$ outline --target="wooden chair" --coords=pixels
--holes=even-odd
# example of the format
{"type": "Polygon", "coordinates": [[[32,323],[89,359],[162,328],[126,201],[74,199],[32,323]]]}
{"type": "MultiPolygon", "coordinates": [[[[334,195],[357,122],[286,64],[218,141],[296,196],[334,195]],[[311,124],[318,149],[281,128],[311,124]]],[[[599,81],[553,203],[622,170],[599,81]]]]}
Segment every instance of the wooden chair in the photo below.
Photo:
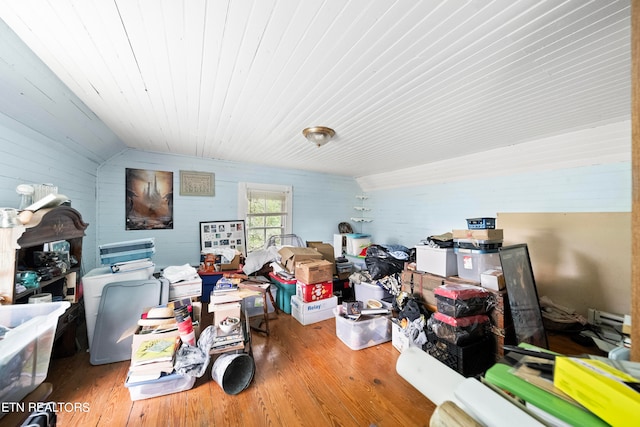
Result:
{"type": "Polygon", "coordinates": [[[263,308],[264,312],[259,322],[251,324],[251,329],[269,335],[270,331],[269,326],[269,316],[267,300],[267,295],[273,306],[276,316],[279,312],[279,310],[272,293],[271,294],[270,287],[273,286],[270,282],[265,282],[249,280],[246,280],[238,284],[238,287],[255,291],[260,292],[263,299],[263,308]],[[263,325],[264,323],[264,327],[260,327],[263,325]]]}

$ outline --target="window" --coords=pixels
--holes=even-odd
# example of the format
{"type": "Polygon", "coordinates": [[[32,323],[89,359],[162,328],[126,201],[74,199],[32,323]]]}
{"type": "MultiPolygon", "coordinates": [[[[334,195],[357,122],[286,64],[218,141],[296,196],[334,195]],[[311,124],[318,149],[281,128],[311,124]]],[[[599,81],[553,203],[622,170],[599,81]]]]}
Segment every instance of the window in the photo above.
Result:
{"type": "Polygon", "coordinates": [[[275,185],[246,183],[239,183],[239,218],[245,218],[246,227],[247,251],[249,252],[259,249],[263,249],[271,236],[289,234],[291,233],[292,213],[292,187],[275,185]]]}

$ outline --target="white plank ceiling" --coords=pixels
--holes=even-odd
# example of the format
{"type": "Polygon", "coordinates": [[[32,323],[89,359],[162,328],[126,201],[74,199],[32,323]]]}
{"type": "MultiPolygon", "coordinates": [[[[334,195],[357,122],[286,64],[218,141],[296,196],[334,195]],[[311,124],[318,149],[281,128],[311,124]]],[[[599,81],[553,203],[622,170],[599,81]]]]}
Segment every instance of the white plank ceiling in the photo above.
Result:
{"type": "Polygon", "coordinates": [[[127,145],[136,149],[310,170],[359,177],[423,165],[574,131],[630,119],[630,1],[586,0],[553,1],[473,0],[419,1],[399,0],[1,0],[0,16],[53,72],[127,145]],[[320,149],[303,139],[302,128],[316,125],[335,128],[335,139],[320,149]]]}

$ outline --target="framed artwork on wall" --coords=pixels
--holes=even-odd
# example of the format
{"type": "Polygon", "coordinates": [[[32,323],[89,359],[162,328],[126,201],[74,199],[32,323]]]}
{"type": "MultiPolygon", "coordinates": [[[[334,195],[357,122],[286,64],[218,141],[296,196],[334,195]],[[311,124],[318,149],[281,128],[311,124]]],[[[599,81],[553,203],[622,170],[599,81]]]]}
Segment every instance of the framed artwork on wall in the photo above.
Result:
{"type": "Polygon", "coordinates": [[[244,220],[231,220],[229,221],[206,221],[200,222],[200,250],[205,251],[209,249],[234,249],[239,251],[246,257],[247,253],[246,246],[245,223],[244,220]]]}
{"type": "Polygon", "coordinates": [[[192,171],[184,171],[180,170],[180,196],[208,196],[213,197],[215,194],[215,178],[213,173],[192,171]]]}
{"type": "Polygon", "coordinates": [[[173,172],[126,168],[126,199],[125,203],[126,209],[125,218],[126,230],[173,229],[173,172]]]}
{"type": "Polygon", "coordinates": [[[514,324],[517,343],[528,343],[548,350],[548,343],[544,327],[543,320],[528,250],[527,244],[516,245],[501,247],[499,253],[510,306],[514,324]]]}

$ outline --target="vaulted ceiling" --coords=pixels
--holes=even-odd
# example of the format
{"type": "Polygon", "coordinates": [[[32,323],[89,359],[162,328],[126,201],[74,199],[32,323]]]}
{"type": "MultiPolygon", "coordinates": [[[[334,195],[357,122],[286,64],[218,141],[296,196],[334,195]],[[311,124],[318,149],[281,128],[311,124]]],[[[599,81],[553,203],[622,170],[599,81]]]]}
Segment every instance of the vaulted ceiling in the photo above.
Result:
{"type": "Polygon", "coordinates": [[[9,0],[0,2],[0,17],[33,51],[128,147],[144,150],[294,168],[359,177],[416,166],[624,120],[630,118],[630,1],[444,0],[440,1],[338,0],[9,0]],[[317,125],[335,128],[336,138],[321,148],[304,140],[301,129],[317,125]]]}

